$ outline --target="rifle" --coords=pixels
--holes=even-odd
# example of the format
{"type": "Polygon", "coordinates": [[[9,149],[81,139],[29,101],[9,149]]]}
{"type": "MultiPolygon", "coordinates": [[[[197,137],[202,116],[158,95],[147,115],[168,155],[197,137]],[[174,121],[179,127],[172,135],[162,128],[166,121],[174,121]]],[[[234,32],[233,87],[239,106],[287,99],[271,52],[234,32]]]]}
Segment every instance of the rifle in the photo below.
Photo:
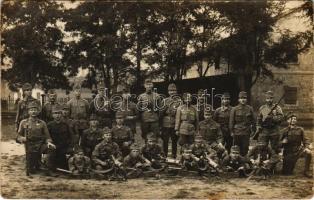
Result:
{"type": "MultiPolygon", "coordinates": [[[[262,123],[265,123],[265,119],[266,120],[268,116],[272,115],[272,113],[277,107],[282,100],[285,96],[285,93],[284,93],[276,104],[274,104],[274,105],[271,109],[267,114],[265,117],[265,118],[262,119],[262,123]]],[[[261,129],[257,129],[255,133],[253,134],[251,138],[254,140],[257,140],[261,131],[263,130],[260,128],[261,129]]]]}
{"type": "Polygon", "coordinates": [[[29,174],[29,170],[30,166],[29,165],[29,151],[28,153],[29,147],[29,130],[30,132],[29,124],[27,124],[25,132],[25,136],[26,140],[25,143],[25,147],[26,163],[26,176],[27,176],[31,175],[29,174]]]}

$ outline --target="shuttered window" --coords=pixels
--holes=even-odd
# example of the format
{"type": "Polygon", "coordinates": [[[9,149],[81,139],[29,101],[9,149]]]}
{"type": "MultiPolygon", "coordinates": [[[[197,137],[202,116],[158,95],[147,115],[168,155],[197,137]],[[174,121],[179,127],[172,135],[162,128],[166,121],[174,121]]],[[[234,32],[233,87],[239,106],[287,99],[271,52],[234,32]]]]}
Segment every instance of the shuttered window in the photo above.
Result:
{"type": "Polygon", "coordinates": [[[285,104],[291,104],[293,105],[297,104],[297,87],[284,86],[285,96],[284,98],[285,104]]]}

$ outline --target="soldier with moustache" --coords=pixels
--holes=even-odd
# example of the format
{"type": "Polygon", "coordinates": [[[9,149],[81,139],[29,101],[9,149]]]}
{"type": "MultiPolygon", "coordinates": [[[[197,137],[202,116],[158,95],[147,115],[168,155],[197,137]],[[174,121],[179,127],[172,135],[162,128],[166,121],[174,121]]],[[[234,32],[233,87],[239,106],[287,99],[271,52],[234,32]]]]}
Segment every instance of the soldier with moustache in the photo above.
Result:
{"type": "Polygon", "coordinates": [[[52,115],[53,110],[58,106],[60,106],[61,105],[56,102],[57,98],[57,95],[55,91],[56,90],[51,89],[49,90],[48,91],[48,102],[43,106],[42,111],[42,119],[47,123],[54,120],[54,119],[52,115]]]}

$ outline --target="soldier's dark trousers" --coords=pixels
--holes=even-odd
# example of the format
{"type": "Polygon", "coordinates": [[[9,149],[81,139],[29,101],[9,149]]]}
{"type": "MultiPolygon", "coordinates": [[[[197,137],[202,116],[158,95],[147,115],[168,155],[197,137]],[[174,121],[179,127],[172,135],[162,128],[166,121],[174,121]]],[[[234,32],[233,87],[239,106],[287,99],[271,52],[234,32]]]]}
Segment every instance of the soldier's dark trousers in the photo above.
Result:
{"type": "Polygon", "coordinates": [[[53,162],[54,166],[60,168],[64,169],[68,169],[68,165],[66,155],[65,149],[57,149],[53,155],[53,162]]]}
{"type": "Polygon", "coordinates": [[[159,136],[159,122],[157,121],[155,122],[143,122],[141,123],[142,137],[145,140],[145,144],[147,140],[147,136],[151,131],[158,140],[159,136]]]}
{"type": "Polygon", "coordinates": [[[27,161],[26,165],[27,169],[30,173],[35,173],[38,169],[39,171],[40,166],[41,154],[40,152],[27,152],[26,159],[26,163],[27,161]]]}
{"type": "Polygon", "coordinates": [[[233,138],[234,142],[234,146],[235,145],[239,146],[240,150],[241,157],[242,156],[246,156],[248,152],[249,148],[250,136],[248,135],[234,135],[233,138]]]}
{"type": "Polygon", "coordinates": [[[164,154],[167,158],[168,152],[168,148],[169,140],[171,137],[172,147],[172,157],[175,158],[176,158],[177,154],[177,147],[178,137],[175,133],[175,132],[174,128],[163,127],[162,129],[162,133],[161,137],[163,141],[163,148],[164,154]]]}
{"type": "Polygon", "coordinates": [[[231,149],[233,142],[233,138],[230,134],[230,132],[228,133],[224,133],[223,138],[225,148],[228,152],[229,153],[230,153],[230,149],[231,149]]]}
{"type": "Polygon", "coordinates": [[[269,129],[263,128],[263,129],[258,138],[258,141],[262,141],[266,142],[266,144],[270,143],[272,149],[278,154],[280,151],[279,145],[280,139],[279,130],[275,129],[269,129]]]}
{"type": "Polygon", "coordinates": [[[180,134],[179,143],[180,146],[186,145],[186,144],[190,145],[193,144],[194,140],[194,135],[188,135],[180,134]]]}
{"type": "Polygon", "coordinates": [[[302,153],[298,153],[284,154],[283,157],[283,163],[282,174],[287,175],[292,175],[297,161],[298,161],[299,158],[304,157],[305,159],[305,161],[304,172],[308,172],[310,170],[310,166],[312,158],[312,154],[311,153],[307,153],[303,152],[302,153]]]}

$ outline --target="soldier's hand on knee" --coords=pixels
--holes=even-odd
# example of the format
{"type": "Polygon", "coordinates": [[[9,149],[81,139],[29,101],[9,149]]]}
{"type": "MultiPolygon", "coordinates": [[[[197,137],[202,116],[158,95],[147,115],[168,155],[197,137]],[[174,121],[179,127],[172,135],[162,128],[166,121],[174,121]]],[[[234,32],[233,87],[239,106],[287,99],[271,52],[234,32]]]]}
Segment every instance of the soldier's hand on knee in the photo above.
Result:
{"type": "Polygon", "coordinates": [[[56,149],[56,147],[53,143],[49,142],[48,141],[47,145],[49,149],[56,149]]]}
{"type": "Polygon", "coordinates": [[[179,131],[177,130],[176,129],[175,133],[178,137],[179,134],[179,131]]]}
{"type": "Polygon", "coordinates": [[[311,150],[309,148],[305,148],[304,151],[306,154],[311,154],[311,150]]]}

